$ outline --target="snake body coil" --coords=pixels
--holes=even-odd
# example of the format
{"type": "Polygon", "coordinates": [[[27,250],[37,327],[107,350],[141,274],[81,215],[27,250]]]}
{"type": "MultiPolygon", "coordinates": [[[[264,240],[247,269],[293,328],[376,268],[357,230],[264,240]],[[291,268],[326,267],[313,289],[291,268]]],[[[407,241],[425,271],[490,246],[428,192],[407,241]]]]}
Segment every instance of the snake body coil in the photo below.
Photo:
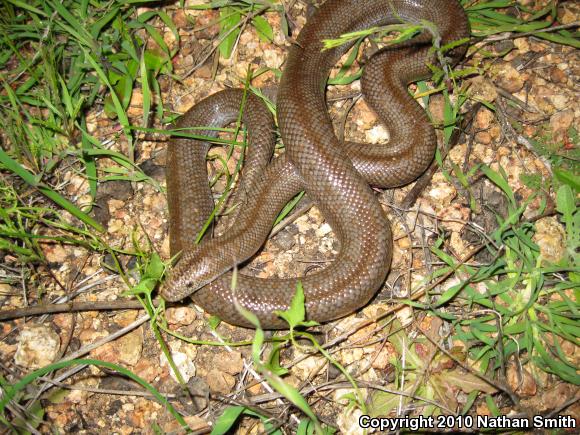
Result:
{"type": "MultiPolygon", "coordinates": [[[[325,85],[331,69],[350,45],[323,51],[322,40],[336,38],[343,34],[375,26],[404,22],[431,21],[438,30],[442,45],[468,37],[469,29],[464,11],[456,0],[328,0],[306,24],[289,54],[281,81],[277,101],[278,121],[286,153],[270,162],[274,147],[274,128],[270,114],[258,99],[239,90],[222,91],[202,101],[180,118],[177,127],[198,126],[221,127],[236,120],[243,104],[243,120],[248,130],[250,149],[237,199],[243,198],[235,223],[225,235],[194,245],[198,233],[214,207],[208,184],[205,159],[209,144],[177,137],[170,142],[167,157],[167,182],[172,253],[184,252],[160,293],[171,302],[191,295],[195,303],[233,325],[251,326],[235,308],[234,300],[256,314],[264,328],[282,328],[286,325],[273,312],[288,309],[299,279],[263,279],[240,275],[235,289],[231,290],[231,268],[252,256],[264,243],[281,208],[302,189],[315,202],[334,231],[340,243],[339,255],[332,264],[320,272],[300,279],[304,288],[308,318],[323,322],[349,314],[367,303],[384,282],[391,262],[392,240],[390,225],[370,187],[395,187],[411,182],[427,168],[435,154],[436,138],[426,114],[408,94],[408,83],[430,76],[427,64],[436,64],[431,48],[432,35],[423,34],[403,45],[379,51],[367,63],[362,80],[362,89],[366,101],[389,130],[390,142],[384,146],[340,142],[335,135],[325,100],[325,85]]],[[[447,53],[452,64],[464,54],[465,47],[458,47],[447,53]]],[[[206,131],[199,134],[212,135],[216,132],[206,131]]]]}

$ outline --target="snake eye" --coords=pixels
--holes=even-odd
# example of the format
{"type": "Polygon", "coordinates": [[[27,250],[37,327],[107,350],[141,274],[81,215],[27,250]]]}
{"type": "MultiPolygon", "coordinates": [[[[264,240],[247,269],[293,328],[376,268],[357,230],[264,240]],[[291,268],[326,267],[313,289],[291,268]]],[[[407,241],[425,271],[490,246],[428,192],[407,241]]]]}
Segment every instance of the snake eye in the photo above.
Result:
{"type": "Polygon", "coordinates": [[[174,268],[160,291],[160,295],[167,301],[174,302],[181,300],[202,288],[230,269],[212,260],[206,255],[201,254],[198,250],[193,250],[185,253],[174,268]]]}

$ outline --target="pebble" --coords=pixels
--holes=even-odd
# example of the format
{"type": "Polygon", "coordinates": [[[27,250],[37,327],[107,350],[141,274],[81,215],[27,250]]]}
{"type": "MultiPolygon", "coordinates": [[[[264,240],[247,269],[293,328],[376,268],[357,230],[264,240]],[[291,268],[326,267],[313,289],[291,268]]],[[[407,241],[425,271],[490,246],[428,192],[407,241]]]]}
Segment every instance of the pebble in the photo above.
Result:
{"type": "Polygon", "coordinates": [[[196,318],[196,314],[195,310],[189,307],[177,307],[173,308],[168,308],[166,311],[166,318],[169,324],[173,325],[186,326],[191,325],[196,318]]]}
{"type": "MultiPolygon", "coordinates": [[[[192,433],[211,433],[212,428],[203,418],[196,416],[184,416],[183,418],[190,429],[192,433]]],[[[180,423],[177,420],[173,419],[162,426],[163,433],[170,434],[178,434],[185,433],[180,423]]]]}
{"type": "Polygon", "coordinates": [[[554,142],[561,142],[568,135],[568,130],[572,125],[574,121],[574,109],[569,109],[559,112],[555,113],[550,119],[550,126],[552,130],[554,137],[554,142]]]}
{"type": "MultiPolygon", "coordinates": [[[[326,359],[322,357],[318,356],[309,356],[291,367],[291,373],[299,380],[303,381],[309,378],[311,374],[316,372],[323,366],[327,363],[326,359]]],[[[294,357],[297,358],[301,357],[305,354],[299,350],[301,349],[296,348],[294,353],[294,357]]]]}
{"type": "MultiPolygon", "coordinates": [[[[173,351],[171,354],[173,361],[175,365],[179,371],[183,379],[186,384],[196,373],[196,367],[191,357],[185,353],[180,351],[173,351]]],[[[160,361],[161,367],[166,367],[169,371],[171,377],[175,382],[179,382],[164,353],[160,353],[160,361]]]]}
{"type": "Polygon", "coordinates": [[[244,366],[244,361],[241,353],[236,351],[223,351],[216,354],[213,360],[215,368],[231,375],[237,375],[243,370],[244,366]]]}
{"type": "MultiPolygon", "coordinates": [[[[445,100],[443,96],[439,94],[435,94],[430,97],[429,102],[429,110],[435,123],[444,123],[444,116],[445,100]]],[[[473,86],[470,86],[470,90],[473,91],[473,86]]]]}
{"type": "Polygon", "coordinates": [[[62,245],[54,244],[42,244],[43,250],[46,260],[50,263],[60,264],[64,263],[67,257],[68,257],[68,253],[66,249],[62,245]]]}
{"type": "Polygon", "coordinates": [[[290,250],[296,243],[295,236],[286,230],[282,230],[274,239],[274,242],[281,250],[286,251],[290,250]]]}
{"type": "Polygon", "coordinates": [[[47,324],[41,325],[27,325],[20,333],[18,339],[18,346],[14,358],[15,363],[20,366],[30,369],[36,369],[45,366],[54,362],[58,354],[60,347],[60,336],[47,324]]]}
{"type": "Polygon", "coordinates": [[[509,63],[503,63],[496,70],[496,80],[498,85],[508,92],[513,94],[521,90],[524,86],[524,82],[520,73],[509,63]]]}
{"type": "Polygon", "coordinates": [[[507,382],[513,391],[518,394],[519,397],[528,397],[535,396],[537,391],[537,385],[532,375],[527,369],[519,367],[513,364],[509,364],[507,371],[507,382]]]}
{"type": "Polygon", "coordinates": [[[236,382],[235,378],[231,375],[220,370],[216,369],[210,370],[205,379],[211,391],[223,394],[227,394],[231,392],[234,387],[236,382]]]}
{"type": "Polygon", "coordinates": [[[456,197],[457,193],[456,189],[450,184],[445,182],[441,182],[443,183],[438,183],[432,186],[428,193],[429,197],[433,198],[438,207],[445,207],[451,204],[452,200],[456,197]]]}
{"type": "Polygon", "coordinates": [[[556,263],[564,257],[566,252],[566,234],[564,228],[555,217],[547,217],[537,221],[535,225],[536,231],[535,235],[533,237],[533,241],[539,246],[542,262],[556,263]]]}
{"type": "Polygon", "coordinates": [[[372,362],[371,364],[373,368],[380,370],[384,370],[391,366],[391,361],[396,355],[393,349],[389,346],[384,346],[377,354],[372,356],[372,362]]]}
{"type": "Polygon", "coordinates": [[[389,139],[389,133],[383,125],[378,125],[365,132],[366,142],[373,144],[378,144],[387,142],[389,139]]]}
{"type": "Polygon", "coordinates": [[[331,233],[332,232],[332,228],[331,227],[328,223],[323,223],[315,232],[316,236],[319,237],[323,237],[331,233]]]}
{"type": "MultiPolygon", "coordinates": [[[[485,77],[479,76],[469,80],[469,95],[477,99],[482,101],[491,102],[495,101],[498,95],[495,85],[491,80],[485,77]]],[[[440,95],[440,100],[444,103],[443,97],[440,95]]],[[[443,120],[443,116],[441,114],[441,121],[443,120]]]]}
{"type": "Polygon", "coordinates": [[[99,347],[91,352],[91,356],[97,359],[114,363],[119,364],[119,363],[130,366],[134,365],[140,360],[143,347],[143,336],[142,329],[140,328],[125,335],[114,341],[99,347]]]}
{"type": "Polygon", "coordinates": [[[495,121],[495,117],[493,113],[488,109],[484,108],[479,110],[476,116],[475,121],[475,127],[479,130],[484,130],[489,128],[495,121]]]}
{"type": "Polygon", "coordinates": [[[556,66],[555,66],[550,69],[550,78],[552,82],[557,83],[565,84],[568,80],[568,78],[567,74],[563,70],[556,66]]]}

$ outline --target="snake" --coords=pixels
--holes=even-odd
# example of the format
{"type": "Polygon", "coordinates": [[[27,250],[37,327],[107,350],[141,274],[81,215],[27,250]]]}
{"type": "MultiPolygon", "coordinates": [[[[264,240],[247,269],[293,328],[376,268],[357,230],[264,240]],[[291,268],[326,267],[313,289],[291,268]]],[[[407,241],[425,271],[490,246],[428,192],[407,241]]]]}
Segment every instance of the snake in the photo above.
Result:
{"type": "Polygon", "coordinates": [[[196,135],[216,137],[216,129],[239,121],[246,127],[248,148],[240,183],[236,190],[233,223],[227,231],[216,237],[205,237],[199,245],[195,241],[215,206],[208,180],[206,157],[210,141],[176,135],[170,139],[167,150],[166,169],[170,247],[171,255],[182,253],[159,291],[166,301],[178,301],[190,296],[195,304],[230,324],[246,327],[256,327],[238,307],[252,312],[264,329],[285,329],[289,324],[276,313],[290,309],[298,285],[302,285],[306,319],[324,323],[346,316],[366,305],[384,284],[392,261],[393,242],[390,223],[372,188],[394,188],[413,182],[433,161],[438,139],[425,111],[411,96],[408,89],[410,83],[432,77],[432,65],[455,65],[464,56],[470,31],[465,11],[457,0],[326,0],[307,21],[290,49],[279,84],[276,102],[277,121],[285,152],[275,157],[276,133],[273,117],[260,98],[244,89],[227,89],[212,95],[193,106],[174,124],[177,129],[196,127],[196,135]],[[338,38],[345,34],[375,27],[402,23],[423,24],[423,29],[413,39],[380,49],[366,61],[361,79],[361,90],[365,100],[390,133],[387,145],[365,144],[339,140],[334,130],[326,100],[326,85],[332,69],[355,43],[351,42],[331,49],[324,49],[323,41],[338,38]],[[281,209],[302,190],[316,205],[335,234],[340,246],[335,259],[322,270],[296,278],[262,278],[236,273],[234,283],[232,274],[263,246],[281,209]],[[434,44],[447,50],[433,50],[434,44]]]}

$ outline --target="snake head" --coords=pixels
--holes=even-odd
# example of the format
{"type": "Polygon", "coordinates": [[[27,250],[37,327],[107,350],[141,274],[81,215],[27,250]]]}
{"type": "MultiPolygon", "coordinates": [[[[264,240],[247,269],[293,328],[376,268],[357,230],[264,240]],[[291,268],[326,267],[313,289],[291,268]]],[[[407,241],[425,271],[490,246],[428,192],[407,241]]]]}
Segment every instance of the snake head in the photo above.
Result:
{"type": "Polygon", "coordinates": [[[179,301],[190,295],[211,282],[227,271],[220,267],[206,255],[204,255],[196,249],[184,252],[181,258],[170,274],[164,285],[160,291],[160,294],[166,301],[173,302],[179,301]]]}

